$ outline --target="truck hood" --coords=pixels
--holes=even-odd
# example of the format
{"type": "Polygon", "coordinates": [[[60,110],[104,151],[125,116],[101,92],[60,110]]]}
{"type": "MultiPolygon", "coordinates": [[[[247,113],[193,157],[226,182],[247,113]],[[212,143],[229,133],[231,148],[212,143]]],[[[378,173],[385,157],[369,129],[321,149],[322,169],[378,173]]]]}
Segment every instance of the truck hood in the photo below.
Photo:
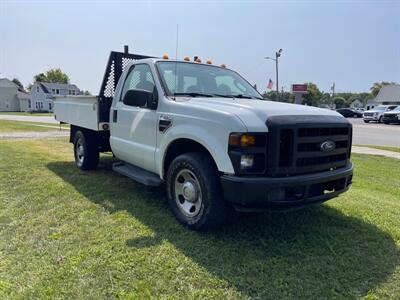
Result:
{"type": "Polygon", "coordinates": [[[400,114],[400,110],[391,110],[393,111],[388,111],[384,112],[385,116],[387,114],[400,114]]]}
{"type": "Polygon", "coordinates": [[[228,98],[203,98],[197,97],[195,98],[187,98],[188,102],[185,104],[194,107],[192,108],[199,107],[220,111],[226,113],[231,113],[237,116],[242,121],[249,131],[266,131],[266,121],[270,116],[295,115],[303,115],[334,116],[344,118],[343,116],[336,112],[331,110],[307,106],[278,102],[252,99],[228,98]]]}

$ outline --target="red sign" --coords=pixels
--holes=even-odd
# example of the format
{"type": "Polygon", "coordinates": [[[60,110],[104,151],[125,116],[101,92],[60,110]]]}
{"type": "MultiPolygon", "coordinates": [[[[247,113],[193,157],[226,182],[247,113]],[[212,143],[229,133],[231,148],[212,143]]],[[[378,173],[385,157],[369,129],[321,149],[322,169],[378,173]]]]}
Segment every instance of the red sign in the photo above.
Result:
{"type": "Polygon", "coordinates": [[[307,86],[308,88],[307,84],[292,84],[292,92],[307,92],[307,86]]]}

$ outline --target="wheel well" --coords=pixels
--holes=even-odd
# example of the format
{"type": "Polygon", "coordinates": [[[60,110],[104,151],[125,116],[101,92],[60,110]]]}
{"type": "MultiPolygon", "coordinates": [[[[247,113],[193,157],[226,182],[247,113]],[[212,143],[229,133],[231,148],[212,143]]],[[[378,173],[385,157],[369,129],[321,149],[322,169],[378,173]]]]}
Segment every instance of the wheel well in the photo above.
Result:
{"type": "Polygon", "coordinates": [[[167,149],[164,157],[163,168],[163,177],[165,178],[166,174],[171,163],[176,157],[182,154],[190,152],[200,152],[205,153],[211,157],[215,165],[216,164],[210,152],[201,144],[191,139],[182,138],[174,141],[169,145],[167,149]]]}
{"type": "Polygon", "coordinates": [[[79,127],[80,126],[71,125],[70,128],[70,138],[69,140],[71,144],[72,142],[73,144],[75,135],[78,130],[83,132],[86,136],[90,138],[98,144],[100,152],[104,152],[111,151],[110,142],[109,144],[110,132],[108,131],[95,131],[90,129],[79,127]]]}

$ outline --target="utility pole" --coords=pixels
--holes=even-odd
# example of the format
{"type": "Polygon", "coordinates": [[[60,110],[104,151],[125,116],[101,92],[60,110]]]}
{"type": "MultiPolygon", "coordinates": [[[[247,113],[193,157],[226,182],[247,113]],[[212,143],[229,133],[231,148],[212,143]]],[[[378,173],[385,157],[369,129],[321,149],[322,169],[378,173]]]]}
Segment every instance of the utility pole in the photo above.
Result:
{"type": "Polygon", "coordinates": [[[331,88],[332,90],[332,98],[336,97],[335,96],[335,82],[333,82],[333,84],[331,88]]]}
{"type": "Polygon", "coordinates": [[[280,96],[279,91],[279,79],[278,66],[278,62],[280,55],[281,57],[282,49],[279,49],[275,54],[275,58],[269,57],[265,57],[265,59],[267,59],[274,60],[276,64],[276,88],[277,100],[279,101],[280,96]]]}

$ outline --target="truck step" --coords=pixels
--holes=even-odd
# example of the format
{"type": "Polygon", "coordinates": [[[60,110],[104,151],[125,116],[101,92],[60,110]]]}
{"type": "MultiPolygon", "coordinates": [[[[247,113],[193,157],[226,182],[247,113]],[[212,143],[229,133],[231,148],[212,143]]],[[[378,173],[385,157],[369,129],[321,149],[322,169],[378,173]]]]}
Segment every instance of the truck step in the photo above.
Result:
{"type": "Polygon", "coordinates": [[[155,174],[145,170],[139,167],[132,165],[128,163],[121,162],[117,162],[112,165],[112,169],[116,172],[132,179],[147,186],[155,187],[160,186],[163,182],[159,177],[159,176],[155,174]]]}

